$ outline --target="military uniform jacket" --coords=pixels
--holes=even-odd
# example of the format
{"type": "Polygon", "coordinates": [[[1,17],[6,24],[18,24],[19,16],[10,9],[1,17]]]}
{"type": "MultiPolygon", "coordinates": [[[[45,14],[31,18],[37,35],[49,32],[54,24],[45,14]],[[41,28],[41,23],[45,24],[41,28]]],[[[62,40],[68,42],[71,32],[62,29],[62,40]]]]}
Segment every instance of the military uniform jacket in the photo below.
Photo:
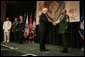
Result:
{"type": "Polygon", "coordinates": [[[18,30],[16,31],[18,31],[19,22],[15,22],[12,24],[12,28],[10,28],[14,31],[18,30]]]}
{"type": "Polygon", "coordinates": [[[67,15],[66,14],[60,22],[59,25],[59,34],[65,33],[67,29],[68,26],[69,16],[67,15]]]}

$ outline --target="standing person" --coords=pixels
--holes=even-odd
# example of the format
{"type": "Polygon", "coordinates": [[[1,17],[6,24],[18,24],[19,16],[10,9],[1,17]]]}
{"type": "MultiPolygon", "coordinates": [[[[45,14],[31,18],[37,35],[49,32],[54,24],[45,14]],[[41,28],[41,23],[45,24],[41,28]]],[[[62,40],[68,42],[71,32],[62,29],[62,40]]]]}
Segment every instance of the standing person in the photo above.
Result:
{"type": "Polygon", "coordinates": [[[68,28],[69,16],[65,13],[68,12],[64,9],[60,12],[62,12],[61,15],[59,26],[59,34],[61,35],[63,43],[63,48],[62,52],[65,53],[69,52],[68,51],[68,36],[67,38],[68,30],[67,32],[68,28]]]}
{"type": "Polygon", "coordinates": [[[63,48],[62,53],[67,53],[68,51],[68,39],[67,35],[70,34],[68,32],[68,28],[69,16],[65,13],[68,12],[64,9],[62,9],[61,12],[60,18],[55,22],[53,22],[53,25],[55,25],[59,23],[59,33],[62,39],[63,44],[63,48]]]}
{"type": "Polygon", "coordinates": [[[25,26],[23,18],[23,16],[19,16],[20,20],[18,29],[19,31],[19,43],[22,44],[23,44],[24,36],[24,30],[25,26]]]}
{"type": "Polygon", "coordinates": [[[45,41],[48,33],[49,23],[50,23],[46,15],[48,11],[48,9],[47,8],[43,8],[42,10],[42,14],[41,12],[39,23],[40,21],[39,28],[39,32],[40,44],[40,51],[48,51],[48,49],[46,49],[45,44],[46,42],[45,41]]]}
{"type": "Polygon", "coordinates": [[[11,27],[13,34],[13,38],[14,36],[13,41],[16,42],[17,42],[18,34],[18,29],[19,23],[17,18],[15,16],[15,20],[12,25],[12,29],[11,27]]]}
{"type": "Polygon", "coordinates": [[[10,32],[11,26],[12,24],[10,20],[9,22],[9,18],[6,18],[6,20],[3,24],[4,36],[4,41],[2,42],[9,42],[10,40],[10,32]]]}

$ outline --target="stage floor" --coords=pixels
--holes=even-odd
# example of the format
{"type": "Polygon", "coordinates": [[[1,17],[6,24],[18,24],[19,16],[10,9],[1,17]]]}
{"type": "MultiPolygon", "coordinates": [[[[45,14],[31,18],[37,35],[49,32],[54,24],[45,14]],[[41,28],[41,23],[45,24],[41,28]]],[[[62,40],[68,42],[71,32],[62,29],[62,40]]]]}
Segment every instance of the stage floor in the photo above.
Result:
{"type": "Polygon", "coordinates": [[[84,56],[84,51],[80,50],[82,49],[69,48],[69,53],[62,53],[59,51],[63,49],[62,48],[61,46],[47,45],[46,46],[49,50],[49,52],[40,52],[39,49],[39,44],[37,43],[28,43],[20,44],[12,42],[8,42],[10,43],[1,43],[1,56],[84,56]]]}

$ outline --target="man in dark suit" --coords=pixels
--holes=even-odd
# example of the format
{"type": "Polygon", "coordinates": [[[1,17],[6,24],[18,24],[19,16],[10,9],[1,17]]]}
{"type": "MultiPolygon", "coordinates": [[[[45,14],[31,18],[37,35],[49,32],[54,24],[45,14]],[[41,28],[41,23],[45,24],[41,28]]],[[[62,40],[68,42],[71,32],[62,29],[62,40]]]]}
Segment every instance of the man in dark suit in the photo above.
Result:
{"type": "Polygon", "coordinates": [[[48,10],[47,8],[43,8],[42,13],[41,12],[39,23],[40,21],[39,28],[39,32],[40,44],[40,51],[48,51],[48,49],[46,49],[45,44],[46,42],[45,41],[48,34],[48,32],[49,24],[52,22],[48,22],[51,20],[48,20],[47,15],[46,17],[48,10]]]}
{"type": "Polygon", "coordinates": [[[20,18],[19,27],[18,26],[19,34],[19,43],[22,44],[23,44],[24,36],[24,30],[25,26],[24,21],[22,16],[18,17],[20,18]]]}

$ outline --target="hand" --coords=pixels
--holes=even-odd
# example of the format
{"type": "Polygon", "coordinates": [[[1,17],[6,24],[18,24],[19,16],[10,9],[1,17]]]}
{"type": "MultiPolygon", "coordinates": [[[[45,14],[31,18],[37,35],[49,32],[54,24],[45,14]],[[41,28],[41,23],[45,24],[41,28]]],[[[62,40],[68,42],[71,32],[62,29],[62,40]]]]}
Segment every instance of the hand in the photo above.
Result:
{"type": "Polygon", "coordinates": [[[56,24],[54,21],[53,23],[54,27],[56,24]]]}
{"type": "Polygon", "coordinates": [[[61,21],[58,20],[54,23],[58,23],[57,24],[61,21]]]}

